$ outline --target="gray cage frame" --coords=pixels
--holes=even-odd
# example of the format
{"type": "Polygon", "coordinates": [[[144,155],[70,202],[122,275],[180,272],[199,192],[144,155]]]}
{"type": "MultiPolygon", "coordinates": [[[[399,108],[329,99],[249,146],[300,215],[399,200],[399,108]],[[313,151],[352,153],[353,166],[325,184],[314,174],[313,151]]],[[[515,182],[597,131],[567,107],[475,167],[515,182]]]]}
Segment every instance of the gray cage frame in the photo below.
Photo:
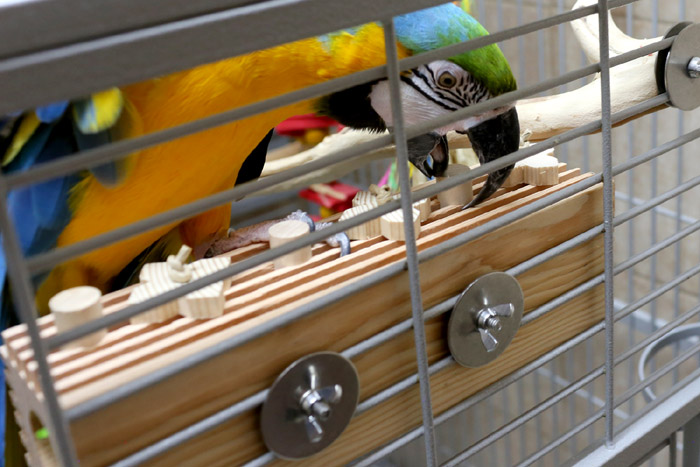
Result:
{"type": "MultiPolygon", "coordinates": [[[[445,0],[265,0],[204,0],[198,2],[155,0],[146,5],[139,0],[120,0],[105,7],[89,0],[37,1],[0,5],[0,114],[147,78],[290,41],[376,20],[384,24],[387,64],[193,122],[88,151],[17,174],[0,175],[0,221],[9,275],[22,321],[26,323],[38,365],[55,450],[63,465],[78,465],[67,423],[215,356],[228,351],[384,279],[408,269],[413,317],[341,353],[350,359],[407,330],[414,329],[418,373],[359,403],[356,413],[362,413],[409,386],[419,383],[424,424],[359,460],[358,465],[368,465],[423,434],[428,466],[437,465],[434,426],[489,396],[603,330],[606,338],[606,360],[601,366],[443,464],[456,465],[597,378],[605,376],[605,407],[522,463],[531,464],[601,418],[605,418],[605,446],[581,461],[583,465],[604,464],[636,455],[641,442],[669,443],[674,433],[700,411],[700,387],[695,375],[674,387],[674,393],[646,408],[641,418],[616,434],[613,425],[613,409],[698,352],[698,344],[678,355],[672,362],[616,399],[612,387],[614,367],[700,311],[700,306],[687,312],[616,357],[613,353],[613,324],[699,272],[699,265],[617,312],[614,307],[613,277],[700,229],[700,221],[616,266],[613,261],[613,229],[700,184],[699,176],[616,217],[613,210],[613,178],[700,137],[699,128],[618,165],[612,165],[611,130],[616,123],[669,102],[665,93],[613,115],[610,100],[610,68],[671,46],[673,37],[615,57],[609,57],[607,15],[600,15],[600,61],[417,126],[405,128],[399,96],[399,73],[423,63],[527,34],[631,3],[637,0],[599,0],[596,5],[562,13],[461,44],[398,60],[392,16],[444,3],[445,0]],[[259,254],[157,297],[47,339],[40,338],[30,276],[92,250],[155,227],[183,219],[305,173],[395,142],[399,159],[407,162],[406,139],[429,130],[600,72],[602,118],[445,181],[298,240],[259,254]],[[418,254],[415,242],[406,242],[406,260],[385,268],[308,305],[64,412],[60,407],[46,358],[51,350],[205,286],[399,208],[410,214],[412,203],[532,155],[596,131],[602,131],[603,172],[418,254]],[[5,197],[10,190],[124,157],[128,153],[284,105],[388,76],[393,114],[397,117],[393,134],[294,169],[237,187],[69,246],[24,258],[8,213],[5,197]],[[456,296],[423,312],[418,264],[601,182],[604,187],[604,223],[507,271],[519,274],[602,233],[605,245],[605,272],[535,310],[522,321],[525,325],[599,284],[605,283],[605,320],[440,415],[432,417],[429,375],[455,362],[449,356],[429,366],[427,359],[424,321],[452,310],[456,296]],[[671,404],[662,424],[656,414],[666,404],[671,404]],[[139,15],[118,15],[124,11],[140,11],[139,15]]],[[[264,402],[266,389],[115,463],[121,467],[137,465],[264,402]]],[[[407,165],[398,163],[401,192],[410,193],[407,165]]],[[[248,464],[263,466],[275,458],[269,452],[248,464]]],[[[413,238],[413,224],[405,223],[406,238],[413,238]]]]}

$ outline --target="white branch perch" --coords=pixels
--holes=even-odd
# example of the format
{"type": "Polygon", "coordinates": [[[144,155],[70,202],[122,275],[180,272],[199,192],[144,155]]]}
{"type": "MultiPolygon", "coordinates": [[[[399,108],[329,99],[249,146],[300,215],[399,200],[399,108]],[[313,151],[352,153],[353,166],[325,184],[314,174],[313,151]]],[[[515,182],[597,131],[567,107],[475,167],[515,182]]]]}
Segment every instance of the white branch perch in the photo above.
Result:
{"type": "MultiPolygon", "coordinates": [[[[596,78],[593,82],[573,91],[549,97],[528,99],[516,102],[521,130],[528,129],[532,131],[531,141],[539,141],[599,119],[601,114],[600,81],[596,78]]],[[[658,94],[654,70],[656,57],[656,52],[611,69],[611,96],[613,113],[650,99],[658,94]]],[[[288,158],[267,162],[261,176],[267,176],[325,156],[342,149],[375,139],[378,135],[362,131],[345,130],[341,133],[329,136],[318,146],[288,158]]],[[[367,154],[359,158],[310,173],[302,177],[265,191],[259,194],[302,188],[311,184],[327,182],[340,178],[363,164],[372,160],[394,157],[395,153],[394,147],[390,146],[367,154]]],[[[585,54],[591,62],[598,62],[599,56],[598,15],[590,15],[572,22],[572,28],[585,54]]],[[[639,40],[626,35],[616,25],[609,14],[610,46],[610,56],[616,56],[658,41],[662,38],[639,40]]],[[[471,147],[467,136],[454,133],[448,134],[450,149],[471,147]]],[[[573,9],[594,5],[598,0],[578,0],[573,9]]]]}

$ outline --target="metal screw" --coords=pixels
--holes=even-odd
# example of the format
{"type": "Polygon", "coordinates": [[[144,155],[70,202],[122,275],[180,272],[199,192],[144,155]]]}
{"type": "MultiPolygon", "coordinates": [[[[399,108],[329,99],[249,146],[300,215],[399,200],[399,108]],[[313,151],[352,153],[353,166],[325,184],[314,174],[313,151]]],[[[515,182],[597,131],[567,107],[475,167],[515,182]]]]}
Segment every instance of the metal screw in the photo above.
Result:
{"type": "Polygon", "coordinates": [[[505,304],[501,305],[490,306],[482,309],[476,314],[476,325],[482,339],[482,342],[488,353],[494,351],[498,345],[498,340],[492,335],[491,331],[499,332],[502,328],[502,323],[500,317],[508,317],[512,316],[514,312],[514,308],[512,304],[505,304]]]}
{"type": "Polygon", "coordinates": [[[299,401],[300,407],[304,414],[308,438],[313,443],[317,443],[321,441],[323,437],[323,428],[318,421],[326,421],[331,416],[331,409],[330,404],[338,403],[342,396],[342,387],[339,385],[335,385],[319,388],[319,380],[317,371],[315,367],[310,366],[307,375],[310,387],[301,396],[299,401]]]}
{"type": "Polygon", "coordinates": [[[687,70],[690,77],[693,78],[700,78],[700,57],[695,57],[691,58],[687,66],[687,70]]]}

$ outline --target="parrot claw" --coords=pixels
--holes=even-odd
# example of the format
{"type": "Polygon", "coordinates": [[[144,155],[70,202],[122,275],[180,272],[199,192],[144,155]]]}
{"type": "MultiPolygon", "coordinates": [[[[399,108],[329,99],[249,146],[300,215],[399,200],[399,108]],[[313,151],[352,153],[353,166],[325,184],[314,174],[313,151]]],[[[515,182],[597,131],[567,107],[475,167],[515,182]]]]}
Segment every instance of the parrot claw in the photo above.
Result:
{"type": "MultiPolygon", "coordinates": [[[[341,251],[340,256],[345,256],[351,253],[351,247],[349,238],[345,232],[341,232],[329,237],[325,240],[327,244],[334,248],[340,246],[341,251]]],[[[321,230],[329,226],[333,223],[324,222],[316,224],[316,229],[321,230]]]]}
{"type": "Polygon", "coordinates": [[[309,226],[310,232],[314,232],[316,229],[316,225],[312,218],[305,212],[301,210],[296,210],[283,219],[281,221],[290,220],[296,220],[304,222],[309,226]]]}

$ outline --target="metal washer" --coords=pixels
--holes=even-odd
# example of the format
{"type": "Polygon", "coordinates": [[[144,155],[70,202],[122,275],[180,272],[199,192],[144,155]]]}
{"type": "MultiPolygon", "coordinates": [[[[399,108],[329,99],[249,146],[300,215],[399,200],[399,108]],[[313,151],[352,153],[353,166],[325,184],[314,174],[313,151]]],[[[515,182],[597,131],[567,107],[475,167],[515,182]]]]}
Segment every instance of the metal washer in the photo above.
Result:
{"type": "Polygon", "coordinates": [[[664,75],[664,86],[668,93],[672,105],[682,110],[692,110],[700,106],[700,78],[691,78],[688,72],[688,65],[691,59],[700,55],[700,24],[679,23],[667,33],[666,37],[677,36],[670,49],[659,53],[657,65],[657,80],[660,68],[663,63],[664,75]]]}
{"type": "Polygon", "coordinates": [[[504,272],[495,272],[483,276],[471,283],[462,294],[455,305],[450,317],[448,327],[448,347],[454,359],[462,366],[473,368],[482,366],[492,361],[500,355],[510,343],[518,330],[524,309],[524,301],[522,289],[516,279],[504,272]],[[490,331],[499,342],[495,350],[487,351],[478,330],[475,318],[480,311],[486,307],[500,305],[509,303],[513,305],[513,316],[503,319],[501,329],[490,331]]]}
{"type": "Polygon", "coordinates": [[[283,371],[272,385],[262,408],[261,417],[261,428],[264,441],[268,449],[280,458],[289,459],[301,459],[314,455],[327,447],[340,436],[349,423],[357,406],[359,394],[359,379],[356,369],[350,361],[339,354],[331,352],[320,352],[308,355],[294,362],[283,371]],[[322,388],[338,385],[342,388],[342,395],[338,401],[332,405],[327,419],[318,421],[324,433],[316,443],[310,440],[306,425],[302,419],[305,415],[300,404],[303,395],[310,387],[309,375],[311,369],[318,380],[318,386],[322,388]]]}

